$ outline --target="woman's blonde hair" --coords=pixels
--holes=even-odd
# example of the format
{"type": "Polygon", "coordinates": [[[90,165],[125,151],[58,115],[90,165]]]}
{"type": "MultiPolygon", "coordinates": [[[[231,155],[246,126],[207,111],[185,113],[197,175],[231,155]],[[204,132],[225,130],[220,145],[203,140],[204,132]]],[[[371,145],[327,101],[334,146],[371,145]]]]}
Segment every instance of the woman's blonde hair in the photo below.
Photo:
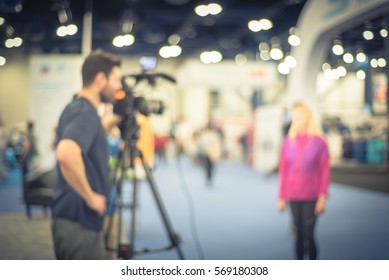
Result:
{"type": "MultiPolygon", "coordinates": [[[[296,102],[293,106],[293,111],[297,110],[298,109],[302,109],[306,111],[308,118],[307,130],[306,132],[309,136],[313,137],[314,136],[323,136],[323,132],[322,128],[320,124],[316,119],[312,111],[308,106],[301,102],[296,102]]],[[[290,128],[288,132],[288,137],[290,138],[294,138],[296,137],[298,132],[298,128],[294,120],[294,116],[293,115],[290,128]]]]}

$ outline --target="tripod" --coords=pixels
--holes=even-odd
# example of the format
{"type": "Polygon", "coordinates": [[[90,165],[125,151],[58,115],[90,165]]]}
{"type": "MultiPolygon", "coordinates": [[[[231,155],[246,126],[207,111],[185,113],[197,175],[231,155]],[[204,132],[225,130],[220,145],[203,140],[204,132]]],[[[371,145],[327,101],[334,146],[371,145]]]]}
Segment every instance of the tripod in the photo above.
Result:
{"type": "Polygon", "coordinates": [[[125,133],[124,149],[120,151],[119,156],[118,165],[114,170],[112,187],[116,186],[116,194],[113,198],[113,208],[108,219],[107,228],[105,238],[106,249],[109,251],[117,252],[118,258],[127,260],[132,259],[135,254],[163,251],[175,248],[180,259],[184,259],[184,257],[180,247],[179,248],[180,239],[178,235],[174,233],[170,222],[158,191],[152,174],[150,168],[143,157],[143,153],[137,147],[137,142],[140,128],[136,121],[135,117],[131,117],[125,133]],[[136,215],[138,188],[138,181],[135,170],[135,158],[140,158],[145,174],[165,227],[166,232],[171,243],[165,247],[152,249],[145,249],[136,251],[134,248],[135,238],[136,215]],[[122,191],[125,171],[126,171],[126,160],[128,156],[130,161],[129,166],[133,171],[132,180],[133,191],[132,196],[132,203],[128,204],[124,204],[122,191]],[[129,242],[122,242],[122,211],[126,208],[132,209],[131,210],[130,238],[129,242]],[[113,218],[116,208],[118,208],[118,216],[119,220],[118,225],[118,243],[117,248],[113,248],[109,247],[109,240],[112,234],[113,218]],[[120,172],[119,177],[116,181],[116,178],[120,163],[120,172]]]}

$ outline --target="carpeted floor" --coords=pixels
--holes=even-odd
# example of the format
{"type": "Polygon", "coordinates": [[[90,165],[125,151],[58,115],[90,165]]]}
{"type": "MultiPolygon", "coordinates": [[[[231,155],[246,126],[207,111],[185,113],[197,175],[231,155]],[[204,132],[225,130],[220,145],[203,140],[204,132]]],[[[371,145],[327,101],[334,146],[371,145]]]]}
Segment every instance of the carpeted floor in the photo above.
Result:
{"type": "MultiPolygon", "coordinates": [[[[205,182],[205,174],[201,167],[192,163],[189,159],[183,158],[179,161],[170,161],[160,164],[154,173],[158,193],[174,232],[178,234],[182,241],[179,246],[186,259],[265,259],[276,260],[293,259],[294,236],[290,229],[291,220],[289,212],[281,214],[276,210],[277,180],[276,174],[266,176],[238,162],[223,161],[217,164],[214,183],[209,187],[205,182]]],[[[332,182],[330,189],[330,196],[326,213],[318,219],[316,231],[320,259],[350,260],[365,259],[389,259],[389,221],[385,213],[389,213],[389,194],[332,182]]],[[[21,198],[21,189],[16,180],[13,185],[0,185],[0,259],[53,259],[49,219],[44,217],[42,210],[38,207],[33,209],[33,219],[27,220],[21,198]]],[[[134,247],[135,251],[150,250],[169,245],[166,229],[150,187],[146,181],[140,181],[136,215],[136,231],[134,247]]],[[[134,259],[178,259],[175,248],[156,253],[135,254],[134,259]]],[[[130,228],[130,210],[122,210],[122,238],[124,242],[128,241],[130,228]]],[[[123,185],[124,198],[127,202],[131,200],[133,187],[129,181],[123,185]]]]}

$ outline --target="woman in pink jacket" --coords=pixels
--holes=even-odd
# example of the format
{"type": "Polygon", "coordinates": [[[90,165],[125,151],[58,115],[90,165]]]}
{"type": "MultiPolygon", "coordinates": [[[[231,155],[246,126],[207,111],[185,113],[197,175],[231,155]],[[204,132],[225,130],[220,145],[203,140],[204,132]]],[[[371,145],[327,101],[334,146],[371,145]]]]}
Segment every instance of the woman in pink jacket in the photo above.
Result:
{"type": "Polygon", "coordinates": [[[279,173],[279,191],[278,208],[282,213],[285,209],[287,201],[289,204],[293,218],[293,222],[296,228],[296,255],[297,259],[304,259],[304,252],[308,252],[310,259],[317,259],[317,247],[314,236],[314,229],[317,216],[325,211],[327,197],[330,173],[328,148],[320,125],[315,119],[308,107],[301,103],[296,103],[294,106],[292,122],[286,138],[285,138],[282,146],[279,173]]]}

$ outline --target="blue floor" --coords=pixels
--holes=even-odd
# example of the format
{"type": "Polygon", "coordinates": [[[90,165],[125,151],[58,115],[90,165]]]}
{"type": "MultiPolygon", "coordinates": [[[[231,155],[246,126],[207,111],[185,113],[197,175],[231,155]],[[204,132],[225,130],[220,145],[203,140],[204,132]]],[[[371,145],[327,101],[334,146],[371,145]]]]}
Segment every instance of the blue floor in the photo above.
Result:
{"type": "MultiPolygon", "coordinates": [[[[277,175],[266,176],[238,162],[223,161],[217,165],[214,184],[207,187],[203,170],[185,157],[178,161],[169,161],[158,166],[154,173],[154,177],[165,211],[174,231],[181,237],[180,247],[186,259],[255,259],[286,260],[293,259],[294,235],[290,231],[291,220],[289,212],[279,213],[276,208],[277,188],[277,175]]],[[[320,259],[339,260],[345,259],[354,260],[368,260],[389,259],[389,195],[335,183],[330,185],[330,195],[326,212],[318,220],[316,231],[320,259]]],[[[146,181],[141,181],[139,187],[135,243],[135,250],[159,248],[169,244],[166,230],[150,188],[146,181]]],[[[0,213],[24,211],[23,205],[20,200],[21,189],[16,180],[10,185],[0,184],[0,213]]],[[[134,259],[178,259],[175,248],[156,253],[136,254],[134,259]]],[[[123,193],[126,200],[131,200],[133,186],[129,181],[123,185],[123,193]]],[[[129,210],[124,210],[122,219],[124,231],[128,233],[130,226],[129,210]]]]}

